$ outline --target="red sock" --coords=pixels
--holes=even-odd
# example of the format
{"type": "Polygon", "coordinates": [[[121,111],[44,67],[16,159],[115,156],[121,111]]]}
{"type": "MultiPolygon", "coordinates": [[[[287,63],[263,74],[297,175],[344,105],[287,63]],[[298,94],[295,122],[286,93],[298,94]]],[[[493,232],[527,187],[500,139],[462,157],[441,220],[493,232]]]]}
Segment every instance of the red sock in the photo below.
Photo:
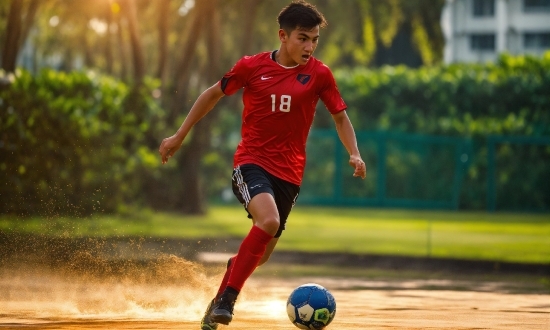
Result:
{"type": "Polygon", "coordinates": [[[240,292],[245,282],[255,269],[260,261],[265,252],[267,245],[271,240],[274,237],[256,226],[253,226],[249,233],[242,242],[237,255],[233,262],[232,270],[229,276],[227,286],[240,292]]]}
{"type": "Polygon", "coordinates": [[[225,289],[234,265],[235,263],[236,256],[234,256],[229,259],[226,271],[223,278],[221,283],[217,294],[215,298],[216,301],[221,295],[225,289]]]}

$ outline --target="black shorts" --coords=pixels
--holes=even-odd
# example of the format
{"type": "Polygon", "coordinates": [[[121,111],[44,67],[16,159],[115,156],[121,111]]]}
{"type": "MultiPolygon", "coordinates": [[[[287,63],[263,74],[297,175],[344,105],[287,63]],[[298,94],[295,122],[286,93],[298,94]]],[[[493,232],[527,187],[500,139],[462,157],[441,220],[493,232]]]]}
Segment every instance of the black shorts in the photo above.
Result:
{"type": "Polygon", "coordinates": [[[280,220],[280,225],[278,230],[274,237],[280,237],[285,227],[288,216],[297,199],[300,190],[300,186],[288,182],[272,175],[259,166],[254,164],[247,164],[236,167],[233,171],[232,180],[232,187],[235,195],[248,212],[248,218],[253,219],[247,208],[250,201],[253,197],[261,193],[269,193],[274,197],[280,220]]]}

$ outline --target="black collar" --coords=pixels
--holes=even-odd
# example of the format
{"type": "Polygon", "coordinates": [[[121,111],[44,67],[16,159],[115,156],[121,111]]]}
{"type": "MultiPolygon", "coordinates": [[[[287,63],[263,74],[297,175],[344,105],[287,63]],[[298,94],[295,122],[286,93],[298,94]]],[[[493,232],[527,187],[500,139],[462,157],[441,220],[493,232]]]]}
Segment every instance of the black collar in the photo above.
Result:
{"type": "Polygon", "coordinates": [[[271,59],[276,62],[277,62],[276,58],[276,54],[278,50],[274,50],[271,55],[271,59]]]}

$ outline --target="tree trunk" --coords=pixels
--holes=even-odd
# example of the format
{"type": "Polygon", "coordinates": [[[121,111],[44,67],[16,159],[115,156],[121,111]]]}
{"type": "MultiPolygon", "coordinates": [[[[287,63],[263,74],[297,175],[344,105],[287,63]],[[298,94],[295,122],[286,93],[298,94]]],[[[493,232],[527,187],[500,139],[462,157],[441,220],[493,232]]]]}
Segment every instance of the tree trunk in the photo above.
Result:
{"type": "Polygon", "coordinates": [[[171,110],[168,116],[168,120],[175,120],[180,112],[182,105],[186,104],[187,94],[186,88],[189,77],[189,69],[192,62],[201,33],[206,24],[205,9],[208,5],[208,1],[204,1],[196,2],[194,17],[190,29],[188,30],[186,42],[183,47],[181,59],[177,64],[175,70],[175,81],[174,85],[176,89],[173,95],[173,101],[171,105],[171,110]]]}
{"type": "Polygon", "coordinates": [[[127,66],[128,60],[127,51],[125,45],[126,45],[124,36],[123,23],[123,19],[121,15],[117,15],[117,23],[118,27],[117,31],[118,47],[120,54],[119,53],[120,61],[119,78],[124,81],[128,81],[128,70],[127,66]]]}
{"type": "Polygon", "coordinates": [[[257,13],[258,7],[261,2],[256,0],[248,0],[243,4],[247,7],[242,9],[247,13],[244,16],[244,22],[243,26],[244,30],[242,35],[244,36],[242,40],[241,50],[241,54],[246,55],[250,55],[252,43],[252,38],[247,36],[254,30],[254,25],[257,13]]]}
{"type": "Polygon", "coordinates": [[[135,0],[124,0],[123,4],[124,4],[127,20],[128,18],[128,26],[130,37],[130,41],[132,52],[133,65],[134,73],[134,84],[137,86],[141,84],[145,75],[145,64],[143,52],[143,49],[139,32],[137,10],[135,0]]]}
{"type": "Polygon", "coordinates": [[[87,31],[88,30],[87,23],[88,19],[84,20],[83,19],[79,27],[81,37],[79,41],[82,51],[84,55],[84,66],[88,68],[92,68],[96,67],[96,58],[94,57],[95,53],[94,52],[94,48],[89,39],[87,31]]]}
{"type": "Polygon", "coordinates": [[[182,213],[186,214],[201,215],[206,213],[206,202],[203,189],[202,190],[203,183],[200,176],[203,151],[202,145],[205,143],[207,131],[203,129],[205,128],[202,120],[194,126],[190,143],[180,150],[181,153],[178,161],[182,175],[181,185],[183,189],[181,193],[180,198],[177,204],[182,213]]]}
{"type": "Polygon", "coordinates": [[[113,75],[113,61],[112,40],[112,36],[111,29],[113,21],[113,15],[112,8],[110,3],[105,3],[105,14],[107,25],[107,30],[105,34],[105,46],[104,51],[105,53],[106,71],[109,75],[113,75]]]}
{"type": "MultiPolygon", "coordinates": [[[[184,214],[204,214],[206,211],[206,203],[200,177],[200,167],[203,150],[203,145],[205,142],[205,133],[202,122],[203,119],[197,123],[192,131],[190,138],[190,142],[180,150],[181,154],[178,160],[181,167],[182,183],[183,190],[180,200],[179,207],[184,214]]],[[[173,100],[169,120],[175,120],[183,105],[185,105],[186,93],[185,88],[189,79],[189,70],[196,48],[201,33],[204,29],[205,21],[205,9],[208,5],[204,0],[196,3],[194,16],[180,60],[176,67],[176,74],[175,81],[176,91],[173,95],[173,100]]]]}
{"type": "Polygon", "coordinates": [[[31,28],[33,25],[35,16],[39,6],[39,0],[32,0],[30,3],[26,13],[24,21],[22,24],[22,28],[19,43],[20,41],[19,46],[22,47],[25,42],[27,38],[31,28]]]}
{"type": "Polygon", "coordinates": [[[206,75],[211,82],[214,82],[220,79],[220,67],[221,55],[220,50],[221,40],[220,33],[221,27],[218,9],[218,0],[211,0],[211,4],[208,8],[209,10],[208,17],[210,17],[210,23],[207,27],[207,38],[208,60],[208,66],[207,64],[208,71],[206,75]]]}
{"type": "Polygon", "coordinates": [[[157,4],[158,6],[158,38],[159,46],[158,63],[156,76],[161,82],[164,86],[164,80],[165,76],[166,66],[168,55],[168,45],[169,23],[169,18],[170,0],[159,0],[157,4]]]}
{"type": "MultiPolygon", "coordinates": [[[[204,214],[206,211],[206,197],[204,193],[203,185],[208,183],[201,180],[201,167],[202,159],[210,145],[210,129],[218,116],[215,109],[204,117],[196,124],[190,137],[190,142],[181,150],[183,155],[179,158],[182,170],[182,184],[184,189],[181,198],[181,211],[187,214],[204,214]]],[[[183,58],[178,69],[179,74],[186,73],[185,80],[188,80],[187,74],[191,60],[198,38],[199,31],[205,31],[206,33],[208,52],[208,63],[205,75],[209,85],[213,83],[220,78],[219,66],[220,58],[220,51],[219,47],[221,43],[219,14],[217,10],[217,0],[211,0],[209,1],[201,1],[198,5],[194,23],[191,30],[183,58]],[[208,20],[202,19],[208,16],[208,20]]],[[[183,86],[181,78],[179,86],[183,86]]],[[[182,103],[176,102],[175,105],[182,103]]]]}
{"type": "Polygon", "coordinates": [[[12,0],[10,6],[7,23],[5,45],[2,54],[2,68],[7,72],[14,72],[16,67],[16,63],[20,45],[21,27],[22,20],[23,0],[12,0]]]}

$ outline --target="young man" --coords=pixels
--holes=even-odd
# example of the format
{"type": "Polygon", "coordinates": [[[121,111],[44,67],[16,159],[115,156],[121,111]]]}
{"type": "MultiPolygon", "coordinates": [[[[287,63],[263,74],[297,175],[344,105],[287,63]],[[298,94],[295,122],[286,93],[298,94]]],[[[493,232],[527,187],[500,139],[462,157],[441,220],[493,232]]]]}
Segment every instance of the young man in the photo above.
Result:
{"type": "Polygon", "coordinates": [[[345,110],[346,106],[341,97],[330,69],[312,56],[319,39],[319,30],[326,25],[325,17],[312,5],[301,0],[293,2],[282,10],[278,17],[280,46],[278,50],[241,58],[221,80],[203,92],[198,98],[181,126],[174,135],[163,140],[159,150],[164,164],[179,148],[192,127],[215,106],[222,96],[233,94],[243,87],[242,137],[234,157],[234,169],[232,179],[233,191],[246,210],[253,223],[251,230],[243,240],[237,254],[229,260],[226,272],[217,294],[208,307],[201,324],[202,330],[216,330],[219,323],[227,325],[232,319],[234,303],[245,282],[257,267],[268,260],[285,228],[286,221],[298,195],[305,165],[305,152],[306,140],[312,123],[317,102],[320,98],[333,117],[340,139],[350,155],[349,163],[354,169],[353,175],[365,179],[366,168],[358,149],[354,130],[345,110]]]}

